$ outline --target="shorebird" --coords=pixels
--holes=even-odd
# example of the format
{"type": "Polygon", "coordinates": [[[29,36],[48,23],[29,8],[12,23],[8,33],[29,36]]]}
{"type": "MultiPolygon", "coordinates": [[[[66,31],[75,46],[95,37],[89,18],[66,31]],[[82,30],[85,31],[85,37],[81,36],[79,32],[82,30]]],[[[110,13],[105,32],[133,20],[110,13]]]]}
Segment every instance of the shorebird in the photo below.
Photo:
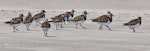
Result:
{"type": "Polygon", "coordinates": [[[33,18],[33,19],[36,23],[37,26],[39,22],[40,25],[41,24],[40,21],[45,19],[45,12],[47,11],[43,10],[41,12],[34,15],[33,18]]]}
{"type": "Polygon", "coordinates": [[[64,19],[65,19],[66,22],[69,18],[70,20],[70,17],[73,18],[75,10],[71,10],[70,12],[66,12],[64,13],[65,15],[64,19]]]}
{"type": "Polygon", "coordinates": [[[14,30],[20,31],[15,27],[18,27],[22,22],[23,24],[23,19],[24,15],[23,14],[19,14],[19,17],[13,18],[9,21],[3,23],[9,24],[12,28],[13,26],[13,32],[17,32],[14,30]]]}
{"type": "Polygon", "coordinates": [[[72,21],[73,22],[76,24],[76,28],[77,30],[77,26],[80,25],[81,27],[87,29],[81,24],[84,23],[86,21],[87,15],[88,14],[87,11],[83,11],[83,14],[80,15],[75,17],[72,19],[68,20],[68,22],[72,21]]]}
{"type": "Polygon", "coordinates": [[[25,16],[24,23],[26,26],[27,31],[29,31],[29,27],[33,21],[33,19],[31,14],[30,11],[26,17],[25,16]]]}
{"type": "Polygon", "coordinates": [[[141,17],[136,18],[138,19],[134,19],[128,22],[129,23],[124,23],[124,26],[128,26],[129,28],[133,30],[133,32],[136,32],[135,29],[136,28],[140,26],[141,26],[141,17]]]}
{"type": "Polygon", "coordinates": [[[56,24],[56,30],[58,30],[58,26],[61,26],[59,27],[63,28],[64,18],[64,14],[60,14],[60,15],[54,17],[54,19],[53,17],[51,21],[48,21],[54,23],[55,26],[56,24]]]}
{"type": "Polygon", "coordinates": [[[51,26],[49,23],[48,19],[46,18],[45,22],[42,23],[41,27],[44,33],[45,38],[47,35],[47,33],[51,26]]]}
{"type": "Polygon", "coordinates": [[[103,15],[98,17],[94,19],[92,19],[92,22],[95,22],[99,24],[100,25],[99,30],[103,29],[102,28],[102,26],[106,26],[111,32],[111,28],[108,26],[112,21],[113,14],[109,11],[108,11],[106,15],[103,15]]]}
{"type": "MultiPolygon", "coordinates": [[[[75,10],[71,10],[70,12],[66,12],[59,15],[58,14],[59,17],[63,15],[64,23],[64,25],[66,21],[72,18],[73,18],[75,10]]],[[[53,17],[52,19],[56,17],[58,16],[53,17]]]]}

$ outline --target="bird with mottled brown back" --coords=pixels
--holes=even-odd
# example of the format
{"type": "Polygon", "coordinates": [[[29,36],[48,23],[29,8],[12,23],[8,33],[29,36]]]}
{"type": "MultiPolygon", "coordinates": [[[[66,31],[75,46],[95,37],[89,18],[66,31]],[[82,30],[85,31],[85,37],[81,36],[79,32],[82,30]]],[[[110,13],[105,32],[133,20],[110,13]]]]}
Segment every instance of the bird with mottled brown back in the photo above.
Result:
{"type": "Polygon", "coordinates": [[[40,25],[41,24],[40,21],[45,19],[45,13],[46,11],[45,10],[41,10],[41,12],[34,15],[33,18],[33,19],[36,23],[37,26],[39,22],[40,25]]]}
{"type": "Polygon", "coordinates": [[[64,14],[60,14],[62,15],[55,16],[54,19],[53,17],[51,21],[48,21],[54,23],[55,26],[56,24],[56,30],[58,30],[57,26],[58,27],[59,25],[62,29],[63,28],[64,18],[64,14]]]}
{"type": "Polygon", "coordinates": [[[72,12],[66,12],[66,16],[69,17],[71,16],[72,18],[74,15],[75,10],[70,11],[72,12]]]}
{"type": "Polygon", "coordinates": [[[52,27],[51,26],[47,18],[46,18],[45,22],[42,23],[41,27],[44,33],[44,36],[48,36],[47,35],[48,30],[52,27]]]}
{"type": "Polygon", "coordinates": [[[97,18],[93,19],[92,18],[92,22],[106,22],[110,19],[109,18],[107,15],[103,15],[97,18]]]}
{"type": "Polygon", "coordinates": [[[5,24],[9,24],[12,28],[13,26],[13,32],[15,32],[15,30],[19,31],[19,30],[15,28],[18,27],[22,22],[23,24],[23,19],[24,15],[23,14],[19,14],[19,17],[13,18],[9,21],[4,22],[5,24]]]}
{"type": "Polygon", "coordinates": [[[63,13],[64,14],[64,18],[62,19],[64,19],[64,23],[70,19],[72,19],[74,16],[74,12],[77,12],[75,10],[71,10],[71,11],[63,13]]]}
{"type": "Polygon", "coordinates": [[[88,14],[87,11],[83,11],[83,14],[80,15],[73,18],[74,19],[69,19],[68,22],[74,22],[76,24],[76,28],[77,30],[77,25],[80,25],[81,27],[87,29],[81,24],[84,23],[86,21],[87,15],[88,14]]]}
{"type": "Polygon", "coordinates": [[[133,32],[136,32],[135,29],[136,28],[140,26],[141,26],[141,17],[136,18],[138,19],[133,19],[127,23],[124,23],[124,26],[128,26],[129,28],[133,30],[133,32]]]}
{"type": "Polygon", "coordinates": [[[33,19],[31,14],[30,11],[26,17],[25,16],[24,23],[26,26],[27,31],[29,31],[29,27],[33,21],[33,19]]]}
{"type": "Polygon", "coordinates": [[[94,19],[92,19],[92,22],[95,22],[99,24],[100,25],[99,30],[103,29],[102,28],[102,26],[106,26],[109,30],[111,30],[109,26],[108,26],[112,21],[113,14],[109,11],[108,11],[106,15],[103,15],[98,17],[94,19]]]}

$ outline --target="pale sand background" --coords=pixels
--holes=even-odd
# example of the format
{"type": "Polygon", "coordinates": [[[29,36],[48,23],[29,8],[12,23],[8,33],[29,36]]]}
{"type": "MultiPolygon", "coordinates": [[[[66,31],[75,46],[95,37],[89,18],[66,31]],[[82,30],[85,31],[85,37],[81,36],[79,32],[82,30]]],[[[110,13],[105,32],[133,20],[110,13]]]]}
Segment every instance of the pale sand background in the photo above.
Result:
{"type": "Polygon", "coordinates": [[[150,10],[149,12],[150,6],[150,0],[0,0],[0,10],[1,8],[0,15],[0,51],[150,51],[150,23],[150,17],[150,10]],[[30,28],[32,30],[30,31],[26,31],[25,27],[26,26],[22,24],[17,28],[21,30],[19,31],[14,33],[9,25],[4,24],[3,22],[8,20],[14,17],[18,16],[18,14],[22,13],[26,15],[30,11],[33,15],[39,12],[41,9],[45,9],[47,12],[45,17],[50,18],[64,12],[69,11],[72,9],[76,10],[75,16],[80,15],[83,10],[85,10],[89,12],[90,13],[87,18],[87,20],[83,25],[88,28],[83,30],[80,26],[79,29],[75,29],[75,25],[74,24],[70,24],[64,25],[64,28],[59,30],[55,30],[55,26],[51,23],[52,27],[47,34],[51,37],[44,37],[41,29],[40,26],[35,26],[35,25],[34,21],[30,28]],[[95,18],[106,13],[107,10],[109,10],[116,16],[114,17],[113,18],[113,22],[109,25],[112,29],[114,31],[110,31],[105,27],[104,26],[104,30],[98,30],[98,24],[91,22],[91,19],[95,18]],[[137,16],[141,16],[143,20],[142,22],[142,26],[136,29],[137,33],[133,33],[128,27],[123,27],[122,24],[129,21],[130,20],[139,17],[137,16]]]}

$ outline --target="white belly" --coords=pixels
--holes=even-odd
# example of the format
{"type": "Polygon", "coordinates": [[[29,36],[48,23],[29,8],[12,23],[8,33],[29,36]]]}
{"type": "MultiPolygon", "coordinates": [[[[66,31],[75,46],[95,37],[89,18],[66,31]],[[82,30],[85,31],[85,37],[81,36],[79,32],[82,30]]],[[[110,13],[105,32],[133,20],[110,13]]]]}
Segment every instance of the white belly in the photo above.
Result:
{"type": "Polygon", "coordinates": [[[106,22],[96,22],[100,25],[101,25],[105,26],[111,23],[110,21],[106,22]]]}
{"type": "Polygon", "coordinates": [[[64,20],[67,21],[68,20],[67,17],[64,17],[64,20]]]}
{"type": "Polygon", "coordinates": [[[47,31],[51,28],[42,28],[43,31],[47,31]]]}
{"type": "Polygon", "coordinates": [[[24,24],[29,27],[30,26],[32,22],[28,23],[24,24]]]}
{"type": "Polygon", "coordinates": [[[79,24],[80,24],[86,21],[87,20],[81,20],[83,21],[78,21],[74,23],[79,24]]]}
{"type": "Polygon", "coordinates": [[[130,26],[128,27],[132,28],[136,28],[140,26],[139,22],[138,24],[130,26]]]}
{"type": "Polygon", "coordinates": [[[73,19],[74,18],[70,16],[69,19],[73,19]]]}

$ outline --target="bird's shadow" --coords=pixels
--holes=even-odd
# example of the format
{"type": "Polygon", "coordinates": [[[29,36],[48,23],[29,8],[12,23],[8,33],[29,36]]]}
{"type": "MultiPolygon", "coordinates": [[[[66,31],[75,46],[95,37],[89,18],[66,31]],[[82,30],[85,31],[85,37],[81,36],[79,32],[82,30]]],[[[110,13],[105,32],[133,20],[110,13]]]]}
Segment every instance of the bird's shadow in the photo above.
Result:
{"type": "Polygon", "coordinates": [[[42,31],[40,30],[28,30],[31,31],[42,31]]]}
{"type": "Polygon", "coordinates": [[[7,33],[0,33],[1,34],[9,34],[7,33]]]}
{"type": "Polygon", "coordinates": [[[49,35],[45,36],[46,37],[57,37],[55,36],[47,36],[49,35]]]}

